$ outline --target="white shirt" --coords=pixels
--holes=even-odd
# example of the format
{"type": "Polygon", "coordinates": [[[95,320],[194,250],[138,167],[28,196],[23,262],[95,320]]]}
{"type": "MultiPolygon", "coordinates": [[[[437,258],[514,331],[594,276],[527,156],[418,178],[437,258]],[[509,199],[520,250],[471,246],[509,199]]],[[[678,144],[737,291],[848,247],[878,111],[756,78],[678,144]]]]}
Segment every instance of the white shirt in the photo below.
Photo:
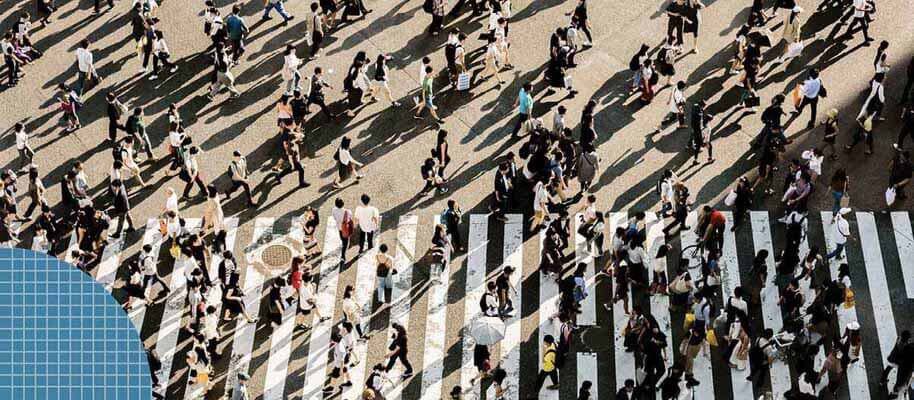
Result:
{"type": "Polygon", "coordinates": [[[335,221],[338,229],[342,226],[343,219],[345,214],[347,210],[343,208],[335,207],[331,210],[331,215],[335,221]]]}
{"type": "Polygon", "coordinates": [[[379,210],[373,206],[359,206],[355,208],[354,216],[358,223],[360,229],[364,232],[372,232],[378,229],[377,222],[376,222],[379,218],[379,210]]]}
{"type": "Polygon", "coordinates": [[[315,299],[314,289],[312,284],[303,282],[298,292],[299,294],[299,308],[303,310],[310,310],[315,307],[310,302],[315,299]]]}
{"type": "Polygon", "coordinates": [[[501,16],[498,12],[494,11],[492,11],[489,16],[488,23],[488,30],[491,31],[495,30],[498,26],[498,19],[502,17],[501,16]]]}
{"type": "Polygon", "coordinates": [[[819,77],[814,79],[808,79],[803,83],[802,90],[805,96],[806,97],[812,99],[818,97],[822,85],[819,77]]]}
{"type": "Polygon", "coordinates": [[[154,49],[155,53],[160,54],[170,54],[167,44],[164,39],[157,39],[154,43],[154,49]]]}
{"type": "Polygon", "coordinates": [[[865,17],[867,8],[866,4],[866,0],[853,0],[854,14],[854,18],[861,18],[865,17]]]}
{"type": "Polygon", "coordinates": [[[875,97],[878,97],[878,99],[881,103],[885,103],[884,86],[880,83],[874,80],[871,86],[871,90],[866,102],[864,104],[868,106],[870,101],[875,97]]]}
{"type": "Polygon", "coordinates": [[[352,163],[352,157],[348,149],[342,149],[342,147],[339,151],[339,157],[338,155],[339,160],[342,165],[348,165],[351,161],[352,163]]]}
{"type": "Polygon", "coordinates": [[[533,206],[535,211],[546,211],[544,205],[546,201],[548,194],[545,188],[545,186],[542,182],[538,182],[534,189],[534,202],[533,206]]]}
{"type": "Polygon", "coordinates": [[[174,148],[179,148],[185,137],[185,135],[184,134],[178,131],[170,131],[169,134],[169,141],[170,145],[174,148]]]}
{"type": "Polygon", "coordinates": [[[422,63],[420,66],[419,78],[420,88],[422,84],[422,81],[423,83],[426,76],[426,68],[427,64],[422,63]]]}
{"type": "Polygon", "coordinates": [[[834,227],[834,231],[833,236],[836,244],[845,244],[847,241],[847,239],[850,235],[849,224],[847,220],[843,217],[837,216],[836,221],[833,225],[834,227]]]}
{"type": "Polygon", "coordinates": [[[670,100],[669,105],[670,107],[668,112],[676,114],[680,113],[679,106],[685,103],[686,99],[682,91],[677,88],[674,88],[670,100]]]}
{"type": "Polygon", "coordinates": [[[16,145],[17,150],[24,150],[28,143],[28,135],[24,128],[23,130],[15,131],[16,145]]]}
{"type": "Polygon", "coordinates": [[[94,68],[93,61],[93,56],[91,52],[87,49],[81,48],[77,48],[76,53],[79,72],[87,73],[91,72],[94,68]]]}
{"type": "Polygon", "coordinates": [[[824,156],[816,156],[812,150],[807,150],[802,153],[802,158],[808,160],[808,165],[809,169],[813,171],[817,177],[821,175],[822,164],[824,160],[824,156]]]}
{"type": "Polygon", "coordinates": [[[284,57],[284,62],[283,75],[284,79],[292,79],[296,70],[300,67],[301,61],[295,54],[291,54],[284,57]]]}
{"type": "Polygon", "coordinates": [[[149,254],[141,253],[140,256],[140,268],[143,274],[150,276],[156,274],[156,266],[155,260],[153,256],[149,254]]]}
{"type": "Polygon", "coordinates": [[[178,211],[178,198],[176,193],[171,194],[166,200],[165,207],[165,211],[174,211],[177,215],[178,211]]]}

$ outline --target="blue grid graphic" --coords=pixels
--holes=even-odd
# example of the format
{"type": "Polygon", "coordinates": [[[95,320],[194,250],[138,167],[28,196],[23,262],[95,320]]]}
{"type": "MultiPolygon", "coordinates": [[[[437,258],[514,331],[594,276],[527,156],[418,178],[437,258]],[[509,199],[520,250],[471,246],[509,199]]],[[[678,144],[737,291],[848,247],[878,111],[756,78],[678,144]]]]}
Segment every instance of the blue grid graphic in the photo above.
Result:
{"type": "Polygon", "coordinates": [[[45,399],[146,400],[151,398],[151,380],[148,362],[138,333],[124,311],[110,294],[89,276],[57,258],[23,249],[0,249],[0,399],[45,399]]]}

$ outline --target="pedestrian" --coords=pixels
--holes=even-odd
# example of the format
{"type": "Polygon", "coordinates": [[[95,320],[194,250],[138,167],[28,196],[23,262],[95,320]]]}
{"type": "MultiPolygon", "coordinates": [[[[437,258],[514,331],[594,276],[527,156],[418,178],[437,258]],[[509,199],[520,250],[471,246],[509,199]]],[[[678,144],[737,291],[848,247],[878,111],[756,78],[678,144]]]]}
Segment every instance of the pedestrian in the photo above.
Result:
{"type": "Polygon", "coordinates": [[[843,216],[851,212],[850,208],[845,207],[840,209],[838,213],[834,214],[832,222],[833,229],[832,238],[834,241],[836,246],[834,250],[826,255],[826,259],[836,258],[840,261],[845,259],[844,249],[847,241],[849,240],[853,240],[848,221],[843,216]]]}
{"type": "Polygon", "coordinates": [[[906,199],[906,194],[904,190],[905,186],[910,182],[914,168],[911,161],[911,153],[907,150],[896,150],[890,165],[889,190],[894,193],[894,199],[890,200],[887,194],[886,198],[888,206],[892,206],[897,201],[906,199]]]}
{"type": "Polygon", "coordinates": [[[283,19],[283,26],[287,25],[290,20],[294,19],[294,16],[289,14],[284,7],[284,0],[267,0],[265,3],[265,7],[264,12],[262,18],[264,21],[272,19],[270,12],[275,9],[277,12],[283,19]]]}
{"type": "Polygon", "coordinates": [[[342,304],[342,311],[344,323],[348,322],[353,326],[355,331],[358,335],[358,340],[362,342],[366,341],[370,336],[365,334],[362,327],[362,315],[363,313],[362,306],[356,302],[353,298],[354,287],[350,285],[344,289],[342,304]]]}
{"type": "Polygon", "coordinates": [[[444,224],[439,223],[435,225],[434,231],[429,252],[432,257],[432,262],[429,273],[429,279],[432,284],[440,284],[442,280],[440,276],[444,270],[444,267],[449,263],[454,250],[450,237],[447,233],[447,229],[444,224]]]}
{"type": "Polygon", "coordinates": [[[79,43],[76,53],[78,72],[77,81],[75,89],[79,96],[81,97],[86,89],[87,83],[90,82],[96,82],[100,79],[96,70],[92,53],[89,49],[90,43],[88,39],[82,39],[79,43]]]}
{"type": "Polygon", "coordinates": [[[534,100],[532,94],[533,86],[531,82],[525,82],[518,94],[517,100],[515,101],[513,107],[518,107],[518,118],[512,131],[512,138],[519,138],[518,134],[526,121],[529,119],[533,112],[534,100]]]}
{"type": "Polygon", "coordinates": [[[405,369],[402,378],[405,380],[413,375],[413,369],[408,359],[408,341],[406,329],[401,325],[397,323],[392,323],[391,326],[394,332],[392,335],[392,341],[388,348],[389,352],[385,356],[388,360],[385,370],[386,373],[389,373],[396,361],[400,361],[403,365],[405,369]]]}
{"type": "Polygon", "coordinates": [[[667,30],[666,37],[675,39],[678,44],[683,44],[683,38],[684,18],[687,11],[687,5],[685,4],[685,0],[673,0],[667,7],[665,11],[668,18],[667,23],[667,30]]]}
{"type": "Polygon", "coordinates": [[[207,192],[206,185],[203,180],[203,176],[198,163],[197,157],[201,152],[197,146],[193,146],[188,151],[183,163],[179,177],[186,182],[181,198],[188,201],[190,197],[190,193],[195,183],[199,189],[198,196],[205,196],[207,192]]]}
{"type": "Polygon", "coordinates": [[[675,64],[676,60],[679,54],[682,52],[680,44],[675,43],[671,37],[667,38],[657,55],[654,65],[656,66],[656,71],[661,76],[666,77],[666,81],[664,87],[671,85],[672,79],[676,75],[675,64]]]}
{"type": "MultiPolygon", "coordinates": [[[[655,92],[654,88],[659,80],[659,75],[655,73],[652,59],[646,59],[641,66],[641,76],[639,88],[640,92],[640,100],[643,105],[649,104],[653,99],[655,92]]],[[[675,4],[684,0],[675,0],[674,4],[675,4]]]]}
{"type": "MultiPolygon", "coordinates": [[[[318,2],[312,2],[310,6],[311,14],[306,24],[306,39],[309,39],[310,43],[310,55],[309,60],[313,60],[320,55],[321,44],[323,43],[324,33],[325,28],[324,27],[326,19],[319,10],[321,7],[318,2]]],[[[336,5],[331,1],[321,0],[320,4],[330,3],[336,5]]],[[[326,7],[324,9],[326,12],[326,7]]]]}
{"type": "Polygon", "coordinates": [[[882,83],[885,78],[885,75],[878,75],[872,79],[870,92],[861,109],[856,119],[859,124],[864,125],[865,120],[869,119],[874,120],[881,120],[880,115],[884,107],[885,103],[884,87],[882,83]]]}
{"type": "Polygon", "coordinates": [[[429,9],[424,10],[432,15],[432,20],[427,30],[431,36],[435,36],[439,35],[443,27],[446,13],[448,8],[448,0],[425,0],[426,2],[424,6],[429,5],[429,9]]]}
{"type": "Polygon", "coordinates": [[[699,165],[698,157],[701,153],[702,148],[706,146],[708,154],[706,163],[710,164],[714,162],[713,153],[713,147],[711,143],[711,133],[707,123],[714,117],[706,112],[707,106],[704,100],[700,100],[693,105],[691,119],[692,128],[691,145],[694,156],[692,165],[699,165]]]}
{"type": "Polygon", "coordinates": [[[237,378],[235,385],[231,390],[231,400],[251,400],[252,398],[249,392],[247,385],[249,380],[249,376],[243,372],[239,372],[237,378]]]}
{"type": "Polygon", "coordinates": [[[376,298],[379,303],[386,304],[387,300],[386,290],[392,288],[392,276],[397,273],[393,263],[393,259],[388,253],[389,249],[386,244],[380,244],[378,253],[375,255],[376,261],[376,274],[377,278],[376,293],[376,298]]]}
{"type": "Polygon", "coordinates": [[[340,265],[345,265],[346,259],[345,255],[346,251],[349,247],[350,241],[354,228],[353,215],[351,211],[344,207],[345,203],[340,197],[334,200],[334,206],[331,212],[331,216],[332,216],[336,225],[341,243],[340,265]]]}
{"type": "Polygon", "coordinates": [[[369,205],[371,198],[366,194],[362,194],[360,198],[361,205],[357,206],[354,213],[355,224],[359,227],[359,254],[362,254],[366,249],[373,249],[375,233],[380,228],[380,214],[376,207],[369,205]]]}
{"type": "Polygon", "coordinates": [[[335,154],[334,160],[335,158],[337,165],[338,177],[334,180],[333,185],[334,188],[338,189],[342,188],[344,183],[352,176],[353,172],[355,172],[355,179],[357,184],[363,176],[359,169],[365,165],[355,160],[350,151],[351,141],[350,137],[344,136],[341,140],[340,145],[335,154]]]}
{"type": "Polygon", "coordinates": [[[500,77],[498,73],[501,68],[501,61],[503,57],[500,51],[498,43],[496,41],[495,37],[489,36],[487,40],[484,62],[484,67],[479,76],[480,82],[484,81],[493,76],[498,80],[498,85],[502,85],[506,82],[500,77]]]}
{"type": "Polygon", "coordinates": [[[25,62],[16,54],[13,42],[13,35],[11,32],[7,32],[0,40],[0,49],[4,55],[4,59],[7,70],[7,85],[11,87],[17,85],[21,77],[25,75],[21,70],[21,65],[25,62]]]}
{"type": "Polygon", "coordinates": [[[247,198],[247,204],[251,207],[256,207],[257,203],[253,200],[251,187],[249,181],[249,174],[247,168],[247,163],[245,158],[239,150],[233,150],[233,158],[229,166],[231,185],[228,191],[225,192],[226,197],[231,196],[239,187],[242,188],[247,198]]]}
{"type": "Polygon", "coordinates": [[[131,234],[135,229],[133,219],[130,213],[130,207],[129,198],[126,188],[121,180],[116,179],[111,182],[111,185],[113,198],[113,209],[118,219],[118,223],[117,228],[113,236],[118,237],[122,231],[124,219],[126,219],[128,226],[126,232],[131,234]]]}
{"type": "Polygon", "coordinates": [[[587,4],[586,0],[579,0],[572,14],[572,19],[579,29],[585,34],[587,39],[583,44],[584,49],[592,47],[594,42],[589,21],[587,10],[587,4]]]}
{"type": "Polygon", "coordinates": [[[655,131],[655,133],[659,133],[664,125],[674,120],[678,122],[677,129],[687,128],[685,121],[685,107],[686,99],[684,92],[686,85],[684,81],[678,81],[672,91],[668,101],[669,113],[661,122],[655,131]]]}
{"type": "Polygon", "coordinates": [[[169,73],[173,73],[178,70],[178,66],[171,61],[171,54],[162,32],[158,30],[154,32],[155,36],[153,47],[153,70],[152,75],[149,76],[149,80],[154,80],[158,79],[160,68],[160,64],[164,67],[168,69],[169,73]]]}
{"type": "Polygon", "coordinates": [[[80,104],[75,100],[69,94],[59,96],[59,107],[63,114],[63,119],[67,124],[64,134],[72,133],[81,128],[81,123],[78,114],[78,109],[80,108],[80,104]]]}
{"type": "Polygon", "coordinates": [[[126,133],[134,138],[134,142],[142,146],[147,156],[145,162],[155,162],[156,160],[152,152],[152,148],[146,128],[146,125],[143,118],[143,113],[144,111],[142,107],[135,107],[125,123],[125,129],[126,133]]]}
{"type": "Polygon", "coordinates": [[[106,109],[108,120],[108,139],[113,146],[117,139],[117,133],[118,129],[124,130],[125,126],[119,123],[120,118],[128,112],[127,108],[117,97],[113,91],[109,91],[106,95],[107,109],[106,109]]]}
{"type": "Polygon", "coordinates": [[[223,87],[227,88],[231,94],[231,98],[235,98],[240,97],[240,93],[234,85],[235,79],[233,74],[231,73],[230,68],[235,62],[230,59],[228,52],[223,43],[217,43],[213,57],[215,73],[215,80],[211,84],[207,99],[212,101],[223,87]]]}
{"type": "Polygon", "coordinates": [[[13,128],[15,139],[16,148],[18,153],[18,158],[20,165],[20,170],[27,170],[32,163],[35,153],[29,143],[29,135],[25,128],[25,124],[21,122],[17,122],[13,128]]]}
{"type": "Polygon", "coordinates": [[[552,383],[547,389],[554,390],[558,389],[559,378],[555,363],[556,361],[556,346],[554,337],[551,335],[545,335],[543,340],[542,361],[540,370],[537,377],[536,391],[533,393],[539,393],[546,378],[549,377],[552,383]]]}
{"type": "Polygon", "coordinates": [[[40,178],[37,166],[31,165],[28,169],[28,195],[31,201],[31,202],[24,215],[23,215],[25,219],[30,219],[33,212],[36,209],[40,210],[49,205],[45,194],[46,190],[40,178]]]}
{"type": "Polygon", "coordinates": [[[632,84],[630,88],[630,92],[633,93],[640,88],[642,77],[642,66],[648,58],[647,52],[651,49],[647,44],[642,44],[638,51],[631,59],[629,64],[629,68],[633,73],[632,84]]]}
{"type": "MultiPolygon", "coordinates": [[[[228,17],[226,18],[225,23],[231,50],[232,61],[237,64],[241,56],[245,52],[244,40],[248,33],[249,29],[244,20],[240,15],[241,11],[241,4],[236,4],[232,6],[232,10],[228,17]]],[[[267,7],[267,11],[271,10],[267,7]]]]}
{"type": "MultiPolygon", "coordinates": [[[[614,399],[619,400],[635,400],[635,381],[632,379],[626,379],[623,387],[619,388],[614,399]]],[[[583,397],[585,399],[589,398],[589,391],[586,397],[584,397],[579,394],[579,399],[583,397]]],[[[590,381],[585,381],[584,384],[590,383],[590,381]]],[[[582,392],[584,385],[582,385],[582,392]]]]}
{"type": "Polygon", "coordinates": [[[399,107],[400,103],[394,100],[389,85],[389,80],[391,75],[388,68],[387,63],[391,58],[391,56],[384,54],[379,54],[374,65],[375,65],[374,81],[376,84],[370,86],[370,93],[372,98],[376,98],[378,92],[383,93],[386,98],[391,104],[394,107],[399,107]]]}
{"type": "Polygon", "coordinates": [[[439,193],[446,193],[450,190],[445,185],[446,182],[439,172],[440,166],[435,158],[430,157],[425,160],[420,168],[420,173],[425,183],[425,185],[419,194],[424,195],[434,189],[439,193]]]}
{"type": "Polygon", "coordinates": [[[463,214],[463,212],[455,199],[448,199],[447,203],[447,207],[442,213],[440,217],[440,223],[445,226],[447,235],[448,235],[453,246],[461,252],[466,251],[466,249],[463,242],[459,224],[463,214]]]}
{"type": "Polygon", "coordinates": [[[864,37],[864,41],[863,46],[869,46],[869,43],[873,41],[868,32],[869,24],[869,14],[875,11],[873,6],[866,0],[854,0],[851,6],[853,10],[851,22],[848,24],[848,28],[843,37],[846,40],[851,39],[855,33],[855,29],[859,26],[863,33],[864,37]]]}
{"type": "Polygon", "coordinates": [[[811,107],[811,112],[810,119],[806,128],[811,129],[814,127],[816,119],[817,105],[820,97],[826,97],[827,93],[819,77],[819,70],[816,68],[812,68],[809,72],[809,76],[803,83],[800,90],[803,96],[800,104],[795,113],[798,117],[802,113],[803,109],[808,105],[811,107]]]}
{"type": "Polygon", "coordinates": [[[428,108],[429,113],[432,117],[439,125],[444,123],[444,120],[438,116],[437,109],[434,103],[434,96],[433,85],[434,77],[432,74],[434,69],[430,65],[424,66],[424,75],[420,81],[421,85],[421,97],[417,103],[416,114],[412,117],[417,120],[422,120],[421,114],[424,108],[428,108]]]}

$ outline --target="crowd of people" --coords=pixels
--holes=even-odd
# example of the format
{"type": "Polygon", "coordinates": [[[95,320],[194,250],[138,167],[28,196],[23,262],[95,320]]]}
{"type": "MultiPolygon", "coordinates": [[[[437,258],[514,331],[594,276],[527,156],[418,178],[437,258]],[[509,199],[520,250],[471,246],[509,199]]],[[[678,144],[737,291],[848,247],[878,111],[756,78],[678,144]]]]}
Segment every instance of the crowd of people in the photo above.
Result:
{"type": "MultiPolygon", "coordinates": [[[[523,141],[517,153],[509,150],[495,161],[494,191],[489,208],[500,221],[509,213],[524,212],[528,231],[544,236],[539,269],[560,284],[556,335],[546,335],[537,391],[549,377],[554,390],[574,341],[575,320],[588,293],[583,263],[565,277],[562,273],[572,234],[584,235],[588,252],[602,262],[600,277],[614,281],[613,302],[622,302],[628,321],[624,329],[624,348],[633,354],[643,375],[619,388],[618,398],[634,398],[657,387],[663,399],[677,399],[681,390],[701,384],[692,373],[694,359],[709,346],[717,348],[733,369],[751,367],[753,383],[761,386],[776,355],[775,337],[791,336],[789,364],[802,377],[789,394],[795,399],[816,398],[820,391],[836,392],[842,375],[860,352],[860,325],[836,326],[838,307],[853,300],[847,263],[841,263],[837,280],[829,279],[828,260],[843,260],[844,243],[852,239],[847,222],[849,180],[847,170],[839,167],[828,181],[821,179],[823,162],[839,160],[838,132],[849,131],[842,150],[849,152],[862,141],[872,155],[874,131],[886,117],[889,42],[881,41],[876,49],[868,93],[853,126],[843,126],[834,107],[819,121],[818,104],[828,93],[817,66],[807,67],[798,86],[768,100],[760,115],[764,127],[752,143],[757,176],[740,178],[724,203],[733,210],[732,230],[738,228],[757,199],[780,192],[788,244],[772,266],[764,249],[754,258],[750,283],[721,294],[720,267],[726,218],[719,208],[693,205],[688,186],[671,170],[663,170],[656,186],[667,233],[695,229],[703,253],[697,275],[684,258],[673,269],[672,279],[651,260],[667,256],[668,246],[656,255],[647,253],[645,213],[638,213],[605,239],[606,218],[589,188],[605,168],[597,153],[596,100],[583,107],[577,136],[562,104],[555,107],[548,127],[534,99],[536,86],[576,96],[572,73],[578,54],[594,45],[587,0],[578,0],[549,38],[549,53],[542,83],[522,82],[513,106],[518,110],[511,137],[523,141]],[[815,246],[800,254],[809,198],[816,188],[832,193],[836,249],[826,255],[815,246]],[[671,338],[643,306],[650,296],[669,296],[673,314],[686,332],[674,358],[665,351],[671,338]],[[788,123],[809,107],[808,132],[823,130],[822,145],[804,150],[800,159],[785,159],[788,123]],[[786,325],[782,333],[765,329],[751,318],[766,290],[771,272],[786,325]],[[822,351],[828,357],[819,371],[812,359],[822,351]],[[700,212],[694,227],[686,224],[692,209],[700,212]],[[779,167],[787,172],[781,185],[774,185],[779,167]],[[580,229],[571,229],[578,214],[580,229]]],[[[158,229],[173,257],[190,263],[186,273],[192,347],[186,355],[195,382],[210,388],[213,358],[219,358],[220,320],[241,317],[241,322],[255,323],[245,308],[239,281],[240,266],[227,242],[222,205],[241,187],[249,207],[258,207],[245,154],[235,149],[227,166],[232,186],[222,189],[207,179],[197,162],[203,151],[173,103],[168,110],[167,156],[153,153],[143,107],[124,104],[113,90],[105,95],[111,167],[106,177],[94,175],[75,160],[59,182],[61,204],[50,205],[26,124],[12,126],[20,169],[3,171],[0,243],[17,246],[28,223],[32,230],[31,249],[57,252],[73,233],[76,245],[64,255],[88,272],[100,259],[108,239],[135,231],[132,204],[160,159],[168,160],[166,173],[185,182],[181,195],[169,186],[158,229]],[[202,227],[189,227],[182,204],[189,204],[194,187],[205,206],[202,227]],[[17,178],[25,173],[29,206],[21,213],[17,178]],[[218,258],[217,276],[211,276],[213,257],[218,258]],[[105,183],[107,190],[93,195],[97,183],[105,183]]],[[[346,95],[342,110],[327,101],[325,90],[334,88],[320,62],[326,37],[352,17],[364,18],[371,12],[361,0],[312,2],[305,26],[308,59],[300,59],[293,43],[283,49],[283,92],[275,107],[279,143],[276,162],[265,179],[278,181],[297,171],[299,187],[308,187],[302,156],[307,125],[353,115],[381,95],[391,107],[402,107],[391,89],[390,55],[358,52],[340,84],[346,95]],[[313,105],[322,113],[309,117],[313,105]]],[[[431,16],[429,35],[446,34],[445,65],[438,69],[427,56],[420,65],[412,110],[419,121],[425,110],[438,125],[444,122],[435,103],[437,85],[463,92],[494,77],[499,87],[505,82],[500,73],[511,69],[511,0],[461,0],[448,12],[448,0],[425,0],[422,9],[431,16]],[[485,52],[478,73],[468,59],[468,33],[446,27],[448,19],[461,18],[468,1],[474,18],[486,16],[480,51],[485,52]]],[[[690,131],[689,148],[697,165],[703,151],[713,163],[711,113],[705,99],[691,98],[675,64],[685,52],[699,54],[702,1],[674,0],[666,7],[666,38],[655,55],[645,44],[632,56],[630,93],[646,106],[666,87],[668,111],[657,130],[672,122],[690,131]]],[[[720,68],[739,77],[739,109],[752,114],[762,105],[760,80],[801,54],[819,35],[803,38],[801,17],[806,11],[792,0],[778,0],[770,10],[757,0],[737,32],[732,59],[720,68]],[[768,65],[762,66],[773,46],[773,20],[783,25],[784,52],[768,65]]],[[[332,316],[318,307],[311,263],[322,253],[315,235],[322,216],[309,206],[299,218],[307,254],[292,260],[290,273],[270,282],[270,322],[276,327],[289,306],[323,324],[332,316]]],[[[212,0],[204,6],[202,34],[212,42],[207,52],[212,68],[207,96],[212,102],[225,88],[233,99],[242,96],[232,71],[240,65],[251,30],[236,3],[225,17],[212,0]]],[[[135,0],[128,17],[140,74],[153,81],[180,68],[165,39],[156,0],[135,0]]],[[[102,87],[92,42],[82,39],[75,50],[76,76],[57,87],[56,97],[69,135],[82,128],[80,113],[89,92],[102,87]]],[[[125,264],[126,278],[117,284],[127,294],[125,309],[162,300],[171,290],[159,272],[153,247],[146,245],[138,258],[125,264]]],[[[359,361],[351,354],[355,341],[366,339],[360,309],[348,287],[343,298],[343,318],[333,323],[333,374],[342,389],[352,385],[347,369],[359,361]]],[[[903,123],[891,159],[885,202],[890,207],[904,198],[912,173],[911,153],[903,145],[908,135],[914,136],[914,108],[908,103],[914,77],[912,61],[900,104],[903,123]]],[[[331,212],[343,243],[342,264],[352,239],[357,240],[360,254],[373,247],[381,213],[364,194],[354,212],[338,197],[331,212]]],[[[31,43],[33,16],[23,11],[0,40],[8,86],[19,84],[29,63],[43,55],[31,43]]],[[[466,251],[461,235],[461,206],[451,198],[431,241],[432,280],[454,252],[466,251]]],[[[447,168],[451,160],[447,130],[438,128],[434,147],[421,162],[422,195],[449,193],[447,168]]],[[[380,399],[383,380],[398,360],[404,365],[406,378],[413,373],[407,354],[407,330],[395,324],[387,365],[374,365],[362,398],[380,399]]],[[[504,266],[479,302],[481,315],[505,318],[513,312],[511,276],[519,266],[504,266]]],[[[352,140],[344,136],[333,156],[338,171],[332,185],[339,189],[362,178],[362,164],[351,151],[352,140]]],[[[914,366],[914,343],[906,330],[888,360],[899,376],[890,392],[893,396],[906,386],[914,366]]],[[[876,10],[873,0],[853,0],[847,32],[835,40],[850,40],[861,30],[865,47],[874,41],[868,29],[876,10]]],[[[377,256],[376,300],[383,305],[396,272],[387,244],[379,244],[377,256]]],[[[473,357],[481,379],[492,379],[499,397],[506,376],[486,346],[476,345],[473,357]]],[[[269,20],[274,9],[286,24],[295,17],[286,11],[283,0],[266,0],[262,20],[269,20]]],[[[56,7],[53,0],[38,0],[37,24],[52,24],[56,7]]],[[[245,399],[247,376],[238,376],[235,398],[245,399]]],[[[592,384],[584,382],[578,399],[588,400],[592,384]]],[[[465,390],[456,386],[451,398],[461,399],[465,390]]],[[[95,13],[102,13],[102,3],[95,0],[95,13]]]]}

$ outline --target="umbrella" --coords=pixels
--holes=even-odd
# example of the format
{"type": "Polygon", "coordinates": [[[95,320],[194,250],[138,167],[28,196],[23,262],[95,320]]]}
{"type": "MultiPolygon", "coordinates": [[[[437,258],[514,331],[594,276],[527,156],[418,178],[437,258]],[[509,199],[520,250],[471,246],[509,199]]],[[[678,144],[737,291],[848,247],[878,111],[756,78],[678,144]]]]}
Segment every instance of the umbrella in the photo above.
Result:
{"type": "Polygon", "coordinates": [[[474,320],[470,327],[470,334],[475,340],[478,345],[491,345],[496,343],[504,338],[505,324],[499,317],[481,317],[474,320]]]}

